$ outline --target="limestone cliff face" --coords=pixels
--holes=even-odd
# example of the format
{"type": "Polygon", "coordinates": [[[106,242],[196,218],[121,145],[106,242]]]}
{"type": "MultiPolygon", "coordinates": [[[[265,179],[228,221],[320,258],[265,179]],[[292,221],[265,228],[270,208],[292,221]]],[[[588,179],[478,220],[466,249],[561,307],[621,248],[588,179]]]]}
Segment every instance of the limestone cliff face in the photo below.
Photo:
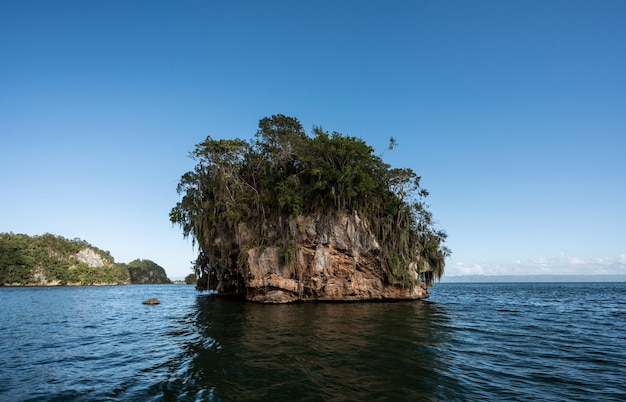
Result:
{"type": "Polygon", "coordinates": [[[85,248],[81,250],[76,254],[76,259],[85,263],[90,267],[95,268],[99,268],[105,266],[106,263],[100,254],[96,253],[93,249],[89,248],[85,248]]]}
{"type": "MultiPolygon", "coordinates": [[[[367,223],[354,214],[337,217],[300,217],[288,223],[296,244],[291,254],[278,247],[256,247],[248,249],[244,282],[246,299],[257,302],[272,303],[281,303],[297,301],[347,301],[409,299],[428,298],[427,286],[422,282],[410,289],[402,286],[387,284],[387,277],[380,252],[380,245],[369,229],[367,223]]],[[[227,282],[235,279],[231,270],[217,272],[220,283],[219,289],[232,288],[227,282]]],[[[412,264],[411,273],[416,280],[418,276],[416,268],[417,264],[412,264]]]]}

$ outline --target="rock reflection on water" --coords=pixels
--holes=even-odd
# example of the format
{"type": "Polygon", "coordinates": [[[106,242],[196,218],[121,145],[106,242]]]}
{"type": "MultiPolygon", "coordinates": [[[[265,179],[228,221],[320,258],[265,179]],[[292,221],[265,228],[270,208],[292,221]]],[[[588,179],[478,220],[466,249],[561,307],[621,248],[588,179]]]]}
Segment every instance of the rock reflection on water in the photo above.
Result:
{"type": "Polygon", "coordinates": [[[267,305],[246,303],[201,295],[197,299],[197,309],[193,322],[199,335],[186,346],[187,371],[183,380],[186,395],[195,394],[197,399],[215,400],[425,400],[457,399],[455,381],[446,374],[447,353],[446,348],[445,313],[437,309],[436,305],[427,302],[371,303],[267,305]]]}

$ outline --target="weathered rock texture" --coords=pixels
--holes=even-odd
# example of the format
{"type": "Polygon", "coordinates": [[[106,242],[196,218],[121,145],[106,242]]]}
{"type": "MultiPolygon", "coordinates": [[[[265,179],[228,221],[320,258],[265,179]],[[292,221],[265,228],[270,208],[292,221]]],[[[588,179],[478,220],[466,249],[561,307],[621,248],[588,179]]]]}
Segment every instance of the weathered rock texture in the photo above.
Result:
{"type": "Polygon", "coordinates": [[[102,257],[91,248],[84,248],[76,254],[76,259],[85,263],[90,267],[94,267],[97,268],[105,266],[105,262],[102,257]]]}
{"type": "MultiPolygon", "coordinates": [[[[350,301],[416,299],[428,297],[426,285],[423,281],[412,287],[406,287],[399,284],[389,284],[380,252],[380,245],[369,229],[367,223],[354,214],[337,217],[300,217],[289,222],[290,230],[297,246],[292,249],[291,255],[285,252],[284,247],[252,247],[247,252],[243,281],[246,299],[257,302],[272,303],[281,303],[297,301],[350,301]]],[[[237,287],[233,283],[236,276],[231,269],[218,270],[218,292],[237,287]]],[[[417,263],[410,267],[412,277],[418,281],[417,263]]]]}

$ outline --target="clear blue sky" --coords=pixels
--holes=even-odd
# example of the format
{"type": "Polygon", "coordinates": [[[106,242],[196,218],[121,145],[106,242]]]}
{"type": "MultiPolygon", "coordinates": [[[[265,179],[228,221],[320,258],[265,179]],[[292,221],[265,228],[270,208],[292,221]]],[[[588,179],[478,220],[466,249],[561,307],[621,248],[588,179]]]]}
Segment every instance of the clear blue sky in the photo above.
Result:
{"type": "Polygon", "coordinates": [[[299,118],[307,130],[314,125],[360,137],[381,152],[393,135],[400,147],[385,154],[385,160],[397,167],[410,167],[423,177],[422,183],[430,192],[429,203],[439,226],[447,231],[453,256],[447,263],[446,274],[626,273],[626,1],[525,0],[521,1],[125,1],[3,0],[0,9],[0,231],[34,235],[46,232],[83,239],[110,252],[120,263],[143,257],[159,263],[173,279],[188,274],[195,251],[167,216],[179,198],[175,190],[179,177],[194,166],[187,153],[209,134],[215,138],[253,138],[259,118],[279,113],[299,118]]]}

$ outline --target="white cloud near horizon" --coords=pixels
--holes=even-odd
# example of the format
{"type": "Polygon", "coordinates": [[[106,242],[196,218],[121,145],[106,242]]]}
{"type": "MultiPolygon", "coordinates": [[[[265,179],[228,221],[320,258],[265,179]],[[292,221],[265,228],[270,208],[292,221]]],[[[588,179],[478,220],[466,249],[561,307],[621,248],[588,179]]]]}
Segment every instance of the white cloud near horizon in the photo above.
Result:
{"type": "Polygon", "coordinates": [[[506,262],[484,259],[468,262],[454,262],[446,267],[446,276],[472,275],[626,275],[626,254],[622,254],[617,257],[590,258],[588,259],[571,256],[561,253],[556,257],[542,257],[526,259],[520,259],[510,262],[506,262]]]}

